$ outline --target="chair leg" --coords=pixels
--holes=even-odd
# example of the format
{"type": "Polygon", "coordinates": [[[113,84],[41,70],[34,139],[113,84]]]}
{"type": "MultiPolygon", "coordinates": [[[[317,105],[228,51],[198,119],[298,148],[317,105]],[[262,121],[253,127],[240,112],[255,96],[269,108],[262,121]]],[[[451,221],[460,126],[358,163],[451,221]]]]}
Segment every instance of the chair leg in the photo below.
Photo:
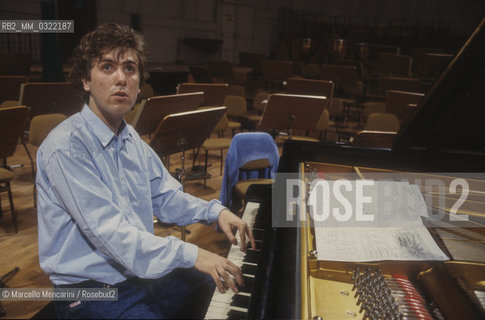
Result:
{"type": "MultiPolygon", "coordinates": [[[[204,172],[204,176],[208,175],[207,174],[208,160],[208,150],[205,150],[205,161],[204,172]]],[[[204,189],[206,189],[206,179],[204,179],[204,189]]]]}
{"type": "Polygon", "coordinates": [[[6,182],[6,185],[8,189],[8,194],[10,205],[13,221],[14,223],[15,231],[17,234],[18,230],[17,221],[14,209],[13,199],[11,190],[10,183],[8,182],[6,182]]]}
{"type": "Polygon", "coordinates": [[[223,159],[223,151],[221,148],[220,154],[221,152],[220,157],[220,175],[222,175],[223,159]]]}
{"type": "Polygon", "coordinates": [[[35,170],[32,156],[31,156],[29,151],[25,143],[22,138],[21,142],[25,149],[29,159],[31,163],[32,174],[32,178],[35,179],[35,170]]]}
{"type": "Polygon", "coordinates": [[[33,192],[34,208],[37,208],[37,201],[36,197],[37,199],[36,194],[37,194],[36,189],[36,184],[34,180],[33,192]]]}

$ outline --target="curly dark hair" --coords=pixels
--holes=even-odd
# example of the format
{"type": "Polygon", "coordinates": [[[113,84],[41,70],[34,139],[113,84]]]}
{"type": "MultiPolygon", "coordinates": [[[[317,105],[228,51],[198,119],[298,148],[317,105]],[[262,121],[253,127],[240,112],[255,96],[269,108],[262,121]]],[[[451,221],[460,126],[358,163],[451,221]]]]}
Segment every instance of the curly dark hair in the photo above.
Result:
{"type": "Polygon", "coordinates": [[[120,49],[119,54],[123,53],[127,50],[132,49],[136,54],[138,61],[138,66],[140,74],[140,82],[139,87],[141,88],[148,76],[146,69],[146,62],[145,43],[143,37],[140,33],[136,32],[128,26],[111,23],[107,23],[97,27],[96,29],[84,35],[79,44],[74,50],[72,58],[72,69],[69,75],[70,80],[74,86],[80,90],[83,100],[87,103],[89,100],[89,92],[84,91],[82,79],[90,80],[90,71],[93,66],[95,60],[100,59],[105,52],[115,49],[120,49]]]}

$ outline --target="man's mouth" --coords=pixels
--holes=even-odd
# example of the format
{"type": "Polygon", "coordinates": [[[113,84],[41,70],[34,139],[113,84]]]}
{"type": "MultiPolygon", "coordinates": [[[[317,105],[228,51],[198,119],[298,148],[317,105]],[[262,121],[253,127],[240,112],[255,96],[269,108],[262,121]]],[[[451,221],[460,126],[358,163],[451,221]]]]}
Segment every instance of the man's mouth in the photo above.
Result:
{"type": "Polygon", "coordinates": [[[128,94],[124,91],[116,91],[113,95],[113,96],[118,97],[128,97],[128,94]]]}

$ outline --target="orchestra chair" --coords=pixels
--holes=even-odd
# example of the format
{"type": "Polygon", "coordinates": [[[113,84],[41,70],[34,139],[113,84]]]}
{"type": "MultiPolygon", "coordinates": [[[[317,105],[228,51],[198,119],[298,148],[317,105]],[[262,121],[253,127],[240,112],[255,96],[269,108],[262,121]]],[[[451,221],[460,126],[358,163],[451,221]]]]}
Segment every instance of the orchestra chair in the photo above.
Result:
{"type": "Polygon", "coordinates": [[[126,114],[125,113],[124,119],[126,122],[127,123],[133,126],[135,118],[138,118],[141,111],[146,101],[145,99],[142,99],[140,102],[136,103],[130,111],[126,114]]]}
{"type": "Polygon", "coordinates": [[[302,66],[302,74],[303,78],[310,79],[320,79],[320,67],[318,64],[314,63],[309,63],[302,66]]]}
{"type": "Polygon", "coordinates": [[[207,66],[191,65],[193,66],[189,66],[189,70],[194,82],[197,83],[212,83],[212,80],[209,74],[208,68],[207,66]]]}
{"type": "Polygon", "coordinates": [[[264,83],[266,88],[271,89],[281,89],[287,79],[295,75],[295,70],[293,62],[289,61],[277,60],[262,60],[262,70],[264,83]]]}
{"type": "Polygon", "coordinates": [[[139,94],[139,98],[142,100],[146,100],[149,98],[154,96],[154,93],[152,85],[146,82],[145,82],[142,87],[139,94]]]}
{"type": "MultiPolygon", "coordinates": [[[[30,144],[37,148],[38,148],[50,132],[53,129],[61,122],[67,119],[66,115],[59,113],[53,113],[51,114],[43,114],[35,116],[31,119],[29,127],[28,142],[30,144]]],[[[35,180],[35,167],[32,155],[30,153],[23,139],[22,138],[22,143],[25,149],[31,164],[32,176],[35,180]]],[[[33,194],[34,196],[34,207],[36,207],[36,185],[34,180],[33,194]]]]}
{"type": "Polygon", "coordinates": [[[387,109],[386,103],[383,101],[370,101],[362,103],[363,108],[362,113],[362,118],[366,121],[369,115],[373,113],[385,113],[387,109]]]}
{"type": "Polygon", "coordinates": [[[407,55],[394,54],[390,53],[379,53],[377,61],[373,64],[371,72],[372,76],[405,76],[410,77],[412,73],[412,57],[407,55]]]}
{"type": "Polygon", "coordinates": [[[270,93],[263,91],[259,91],[255,96],[252,102],[253,113],[248,115],[248,119],[250,123],[252,123],[255,127],[256,128],[258,127],[261,120],[267,104],[270,93]]]}
{"type": "Polygon", "coordinates": [[[224,169],[224,174],[219,197],[221,203],[235,212],[241,208],[244,197],[249,186],[253,184],[271,184],[274,180],[277,170],[279,162],[279,154],[278,149],[274,140],[269,134],[262,132],[237,133],[233,138],[226,157],[224,169]]]}
{"type": "MultiPolygon", "coordinates": [[[[0,159],[4,159],[4,166],[0,168],[0,193],[6,192],[8,195],[12,217],[16,234],[18,231],[17,221],[15,213],[12,192],[10,184],[14,176],[12,172],[8,167],[6,163],[6,159],[14,154],[26,122],[28,115],[28,108],[24,106],[17,106],[19,107],[1,108],[0,111],[0,159]]],[[[0,200],[0,215],[2,215],[1,202],[0,200]]]]}
{"type": "MultiPolygon", "coordinates": [[[[231,143],[232,138],[224,138],[221,133],[228,127],[228,122],[227,115],[228,114],[224,113],[213,129],[211,134],[216,134],[219,136],[215,138],[210,137],[205,140],[201,147],[201,148],[205,153],[204,168],[204,172],[207,173],[208,163],[208,155],[209,151],[220,151],[220,175],[222,175],[223,161],[224,150],[228,149],[231,143]]],[[[204,179],[204,189],[206,186],[206,179],[204,179]]],[[[195,162],[195,156],[194,159],[195,162]]]]}
{"type": "Polygon", "coordinates": [[[421,87],[420,80],[416,78],[392,77],[380,77],[379,80],[379,94],[384,97],[389,90],[394,90],[421,93],[421,87]]]}
{"type": "MultiPolygon", "coordinates": [[[[251,130],[255,128],[256,123],[251,123],[251,116],[255,115],[254,113],[248,112],[246,99],[244,97],[232,95],[227,95],[224,100],[224,105],[227,109],[227,114],[228,118],[234,120],[231,122],[235,122],[240,124],[239,128],[245,128],[251,130]]],[[[233,131],[234,136],[234,127],[230,126],[233,131]]]]}
{"type": "Polygon", "coordinates": [[[177,87],[177,94],[199,92],[204,92],[204,99],[201,106],[223,106],[224,98],[228,94],[229,86],[228,84],[212,83],[180,83],[177,87]]]}
{"type": "Polygon", "coordinates": [[[391,113],[373,113],[368,116],[366,123],[365,130],[376,131],[383,131],[396,132],[400,129],[400,124],[397,116],[391,113]]]}
{"type": "Polygon", "coordinates": [[[0,103],[4,106],[19,106],[20,88],[22,83],[26,83],[29,79],[25,76],[0,76],[0,103]],[[3,104],[7,101],[13,101],[8,104],[3,104]]]}
{"type": "Polygon", "coordinates": [[[20,100],[20,104],[30,108],[29,117],[31,118],[38,115],[53,113],[61,113],[67,116],[69,116],[81,110],[84,103],[78,90],[69,82],[30,82],[21,84],[20,100]]]}
{"type": "Polygon", "coordinates": [[[382,131],[378,131],[362,130],[357,133],[354,137],[352,137],[350,141],[352,146],[360,147],[379,148],[392,148],[393,140],[397,134],[396,132],[382,131]]]}
{"type": "Polygon", "coordinates": [[[229,61],[221,60],[213,60],[211,61],[207,61],[206,63],[208,70],[209,75],[213,83],[234,83],[234,76],[233,65],[229,61]]]}
{"type": "Polygon", "coordinates": [[[411,92],[394,90],[389,90],[386,94],[386,112],[395,114],[398,118],[401,124],[405,121],[413,111],[418,104],[422,101],[425,95],[422,93],[411,92]]]}
{"type": "MultiPolygon", "coordinates": [[[[328,110],[324,109],[321,114],[317,123],[314,129],[309,131],[309,135],[294,135],[290,138],[293,140],[306,141],[317,142],[322,141],[326,141],[327,133],[328,130],[333,127],[335,131],[336,141],[338,141],[338,131],[334,121],[330,121],[330,115],[328,110]]],[[[284,139],[288,137],[283,137],[284,139]]]]}
{"type": "Polygon", "coordinates": [[[321,80],[331,81],[335,83],[334,94],[341,98],[348,98],[356,100],[362,100],[364,93],[364,86],[362,80],[359,75],[359,72],[356,66],[350,65],[339,65],[322,64],[320,67],[320,76],[321,80]]]}

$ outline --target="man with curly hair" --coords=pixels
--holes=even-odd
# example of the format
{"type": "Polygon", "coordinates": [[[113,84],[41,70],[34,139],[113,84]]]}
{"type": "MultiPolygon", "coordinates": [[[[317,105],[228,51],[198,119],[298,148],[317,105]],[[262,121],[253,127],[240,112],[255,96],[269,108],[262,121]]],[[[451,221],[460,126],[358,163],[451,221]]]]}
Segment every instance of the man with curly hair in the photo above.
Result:
{"type": "Polygon", "coordinates": [[[155,153],[122,118],[133,107],[146,76],[146,61],[143,37],[127,27],[116,24],[104,24],[84,36],[74,53],[71,81],[81,89],[85,104],[82,110],[64,121],[51,132],[40,147],[37,156],[38,173],[36,180],[38,191],[39,258],[41,266],[57,288],[118,288],[118,301],[55,301],[56,311],[59,318],[146,318],[203,317],[215,285],[222,293],[230,288],[237,293],[237,285],[243,285],[241,270],[225,258],[173,237],[154,236],[153,215],[164,222],[185,225],[198,222],[209,223],[216,222],[232,243],[237,243],[232,232],[237,229],[241,236],[241,250],[245,250],[246,239],[254,246],[254,238],[246,223],[221,205],[217,200],[204,201],[183,192],[180,184],[171,176],[155,153]]]}

